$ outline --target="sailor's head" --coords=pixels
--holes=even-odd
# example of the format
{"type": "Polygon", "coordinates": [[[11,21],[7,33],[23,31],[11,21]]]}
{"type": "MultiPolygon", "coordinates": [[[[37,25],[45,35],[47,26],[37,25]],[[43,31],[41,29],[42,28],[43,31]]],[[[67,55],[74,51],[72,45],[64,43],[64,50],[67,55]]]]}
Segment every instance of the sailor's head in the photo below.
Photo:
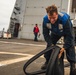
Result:
{"type": "Polygon", "coordinates": [[[48,18],[53,25],[57,20],[58,18],[58,11],[56,6],[54,5],[50,5],[52,6],[48,6],[46,9],[46,13],[47,11],[48,18]]]}
{"type": "Polygon", "coordinates": [[[35,24],[35,26],[38,26],[38,24],[35,24]]]}

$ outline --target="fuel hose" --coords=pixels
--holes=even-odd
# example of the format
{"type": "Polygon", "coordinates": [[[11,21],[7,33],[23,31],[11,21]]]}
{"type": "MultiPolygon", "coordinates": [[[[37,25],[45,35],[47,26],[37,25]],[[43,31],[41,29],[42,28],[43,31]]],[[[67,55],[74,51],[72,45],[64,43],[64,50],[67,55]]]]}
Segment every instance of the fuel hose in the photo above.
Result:
{"type": "Polygon", "coordinates": [[[53,74],[52,74],[53,68],[55,64],[55,62],[60,50],[60,47],[56,46],[52,46],[50,47],[49,47],[42,51],[37,54],[30,59],[24,64],[23,69],[24,73],[27,75],[38,75],[44,73],[47,75],[55,75],[53,74]],[[47,69],[43,70],[36,71],[34,72],[30,72],[30,73],[26,71],[27,67],[34,61],[42,55],[47,52],[49,51],[52,50],[52,52],[48,65],[47,69]]]}

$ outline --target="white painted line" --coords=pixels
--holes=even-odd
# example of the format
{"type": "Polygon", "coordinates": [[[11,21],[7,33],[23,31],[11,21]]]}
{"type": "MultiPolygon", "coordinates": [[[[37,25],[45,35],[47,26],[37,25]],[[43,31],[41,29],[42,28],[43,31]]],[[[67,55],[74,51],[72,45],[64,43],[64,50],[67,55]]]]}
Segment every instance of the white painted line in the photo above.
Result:
{"type": "Polygon", "coordinates": [[[34,44],[29,44],[23,43],[13,42],[1,41],[0,42],[0,43],[11,44],[22,45],[33,46],[40,46],[44,47],[45,46],[46,48],[46,45],[40,45],[36,44],[38,45],[34,44]]]}
{"type": "Polygon", "coordinates": [[[19,58],[8,60],[2,61],[0,62],[0,66],[3,66],[12,64],[20,62],[26,60],[30,59],[30,58],[34,56],[29,55],[31,56],[19,58]]]}
{"type": "Polygon", "coordinates": [[[29,54],[19,53],[7,52],[0,52],[0,54],[11,54],[16,55],[27,56],[31,55],[33,54],[29,54]]]}
{"type": "MultiPolygon", "coordinates": [[[[26,60],[28,60],[32,57],[34,56],[27,56],[29,57],[25,57],[14,59],[3,61],[0,62],[0,66],[4,66],[16,63],[26,60]]],[[[68,62],[65,60],[64,60],[64,61],[68,62]]]]}
{"type": "MultiPolygon", "coordinates": [[[[0,52],[0,54],[11,54],[16,55],[27,56],[35,56],[33,54],[29,54],[19,53],[7,52],[0,52]]],[[[64,59],[65,62],[68,62],[66,61],[68,60],[64,59]]],[[[40,56],[43,58],[44,58],[44,56],[40,56]]]]}
{"type": "Polygon", "coordinates": [[[0,66],[6,66],[4,64],[0,64],[0,66]]]}
{"type": "Polygon", "coordinates": [[[18,53],[6,52],[0,52],[0,54],[9,54],[18,55],[27,56],[25,57],[24,57],[13,59],[0,61],[0,66],[3,66],[15,63],[20,62],[26,60],[27,60],[33,57],[35,55],[29,54],[18,53]]]}
{"type": "MultiPolygon", "coordinates": [[[[3,66],[16,63],[26,60],[28,60],[34,56],[35,55],[28,54],[18,53],[6,52],[0,52],[0,54],[12,54],[25,56],[27,57],[24,57],[13,59],[2,61],[0,61],[0,66],[3,66]]],[[[64,58],[64,62],[67,62],[66,58],[65,60],[64,58]]],[[[41,58],[44,58],[42,55],[41,58]]]]}

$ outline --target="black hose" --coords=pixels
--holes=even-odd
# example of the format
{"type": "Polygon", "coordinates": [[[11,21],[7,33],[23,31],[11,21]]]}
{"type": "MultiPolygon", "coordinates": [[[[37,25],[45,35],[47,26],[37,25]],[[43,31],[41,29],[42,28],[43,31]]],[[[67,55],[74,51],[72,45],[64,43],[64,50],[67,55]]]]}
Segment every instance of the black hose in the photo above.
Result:
{"type": "Polygon", "coordinates": [[[36,75],[44,73],[46,73],[46,75],[52,75],[52,68],[53,70],[54,63],[56,59],[58,54],[59,54],[60,48],[61,47],[55,46],[51,46],[53,47],[48,47],[48,48],[42,51],[33,57],[24,64],[23,69],[24,73],[27,75],[36,75]],[[51,50],[52,50],[52,52],[48,65],[47,70],[41,70],[29,73],[26,71],[26,69],[30,63],[31,63],[45,53],[51,50]]]}
{"type": "Polygon", "coordinates": [[[33,57],[24,64],[23,69],[24,73],[27,75],[35,75],[43,73],[47,72],[45,71],[47,70],[42,70],[35,72],[30,73],[26,72],[26,69],[30,63],[31,63],[42,55],[50,50],[54,49],[56,46],[51,46],[53,47],[48,47],[48,48],[42,51],[33,57]]]}

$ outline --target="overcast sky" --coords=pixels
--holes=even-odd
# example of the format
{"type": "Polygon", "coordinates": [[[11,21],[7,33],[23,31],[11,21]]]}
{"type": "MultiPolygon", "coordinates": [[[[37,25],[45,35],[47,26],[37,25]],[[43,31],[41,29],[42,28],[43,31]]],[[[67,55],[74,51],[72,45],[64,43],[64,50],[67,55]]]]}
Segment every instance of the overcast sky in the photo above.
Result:
{"type": "Polygon", "coordinates": [[[7,28],[8,29],[10,19],[13,9],[14,5],[16,0],[0,0],[0,32],[4,27],[6,32],[7,28]]]}

